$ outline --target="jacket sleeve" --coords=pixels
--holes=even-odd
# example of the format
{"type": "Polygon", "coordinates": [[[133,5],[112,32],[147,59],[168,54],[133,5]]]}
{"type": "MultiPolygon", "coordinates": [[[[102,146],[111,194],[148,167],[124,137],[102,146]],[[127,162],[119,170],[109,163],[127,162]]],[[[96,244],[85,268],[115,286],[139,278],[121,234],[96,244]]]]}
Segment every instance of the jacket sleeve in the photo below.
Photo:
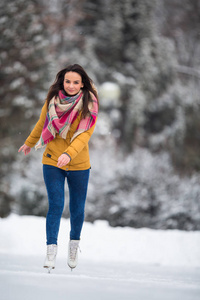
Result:
{"type": "Polygon", "coordinates": [[[26,138],[25,144],[30,147],[33,148],[39,139],[41,135],[43,127],[45,122],[47,111],[47,104],[46,101],[42,108],[41,112],[40,117],[34,128],[31,132],[27,139],[26,138]]]}
{"type": "Polygon", "coordinates": [[[71,143],[64,152],[65,153],[69,155],[72,161],[76,156],[77,156],[88,143],[93,133],[96,123],[95,121],[95,124],[88,130],[78,135],[71,143]]]}

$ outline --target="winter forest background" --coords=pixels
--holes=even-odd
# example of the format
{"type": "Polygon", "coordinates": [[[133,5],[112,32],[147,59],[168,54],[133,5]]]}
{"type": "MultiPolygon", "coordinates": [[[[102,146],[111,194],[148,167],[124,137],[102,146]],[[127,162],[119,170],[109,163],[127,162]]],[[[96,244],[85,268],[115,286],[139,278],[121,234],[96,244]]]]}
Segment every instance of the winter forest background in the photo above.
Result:
{"type": "MultiPolygon", "coordinates": [[[[49,0],[5,0],[0,2],[0,65],[0,133],[1,137],[0,158],[0,217],[6,217],[12,212],[22,215],[30,215],[45,216],[47,211],[47,198],[42,176],[41,160],[43,151],[33,151],[26,157],[17,153],[18,149],[24,142],[37,120],[48,89],[53,82],[56,74],[60,69],[71,63],[79,63],[84,67],[98,88],[100,100],[100,112],[95,132],[90,142],[90,151],[92,168],[86,210],[86,220],[92,222],[98,219],[107,220],[111,226],[146,227],[160,229],[200,230],[200,63],[200,0],[96,0],[49,0]]],[[[68,202],[63,216],[68,217],[68,202]]]]}

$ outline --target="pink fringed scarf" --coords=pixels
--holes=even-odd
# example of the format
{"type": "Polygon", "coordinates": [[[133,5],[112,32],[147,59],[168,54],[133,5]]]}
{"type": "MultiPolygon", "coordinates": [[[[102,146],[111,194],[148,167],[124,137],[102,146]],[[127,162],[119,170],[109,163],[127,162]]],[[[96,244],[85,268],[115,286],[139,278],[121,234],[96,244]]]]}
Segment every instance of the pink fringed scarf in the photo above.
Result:
{"type": "MultiPolygon", "coordinates": [[[[59,96],[53,97],[50,101],[47,114],[42,133],[38,142],[35,146],[36,150],[44,146],[54,139],[57,133],[64,139],[65,139],[69,130],[71,126],[78,116],[83,107],[83,94],[82,90],[76,95],[71,97],[64,95],[62,91],[59,91],[59,96]]],[[[71,140],[72,141],[77,136],[83,132],[89,130],[95,123],[97,117],[98,111],[98,105],[96,97],[91,93],[93,102],[89,102],[89,106],[88,106],[90,113],[86,117],[81,120],[71,140]]]]}

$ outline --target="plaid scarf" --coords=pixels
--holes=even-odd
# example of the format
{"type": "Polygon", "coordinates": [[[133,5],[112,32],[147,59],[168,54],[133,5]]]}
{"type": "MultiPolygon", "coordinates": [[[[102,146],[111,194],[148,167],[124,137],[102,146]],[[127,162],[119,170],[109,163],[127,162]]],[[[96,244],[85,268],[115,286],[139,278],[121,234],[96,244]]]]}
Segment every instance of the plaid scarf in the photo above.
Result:
{"type": "MultiPolygon", "coordinates": [[[[64,139],[65,139],[69,130],[71,126],[78,116],[83,107],[83,93],[81,89],[78,94],[74,96],[69,97],[69,96],[64,95],[63,91],[59,91],[59,95],[57,97],[53,97],[50,101],[42,133],[38,142],[35,147],[36,150],[44,146],[54,139],[57,133],[64,139]]],[[[72,141],[77,136],[85,131],[89,130],[95,123],[97,117],[98,111],[98,105],[96,97],[91,93],[92,98],[92,102],[89,102],[88,108],[90,113],[84,118],[82,118],[71,140],[72,141]]]]}

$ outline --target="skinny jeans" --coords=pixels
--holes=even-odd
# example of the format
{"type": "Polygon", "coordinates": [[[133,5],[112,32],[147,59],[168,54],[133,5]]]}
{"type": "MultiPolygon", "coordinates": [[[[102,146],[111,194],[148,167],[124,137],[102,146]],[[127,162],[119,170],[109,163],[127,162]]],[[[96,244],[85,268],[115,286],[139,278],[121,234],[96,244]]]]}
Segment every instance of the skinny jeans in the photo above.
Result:
{"type": "Polygon", "coordinates": [[[52,244],[57,244],[59,230],[61,217],[63,212],[65,200],[65,180],[66,178],[69,190],[69,201],[70,223],[71,228],[70,233],[70,240],[79,240],[84,220],[84,216],[85,204],[89,179],[90,169],[86,170],[80,170],[66,171],[54,166],[43,164],[43,171],[44,181],[46,186],[49,206],[47,215],[46,220],[46,231],[47,245],[52,244]]]}

